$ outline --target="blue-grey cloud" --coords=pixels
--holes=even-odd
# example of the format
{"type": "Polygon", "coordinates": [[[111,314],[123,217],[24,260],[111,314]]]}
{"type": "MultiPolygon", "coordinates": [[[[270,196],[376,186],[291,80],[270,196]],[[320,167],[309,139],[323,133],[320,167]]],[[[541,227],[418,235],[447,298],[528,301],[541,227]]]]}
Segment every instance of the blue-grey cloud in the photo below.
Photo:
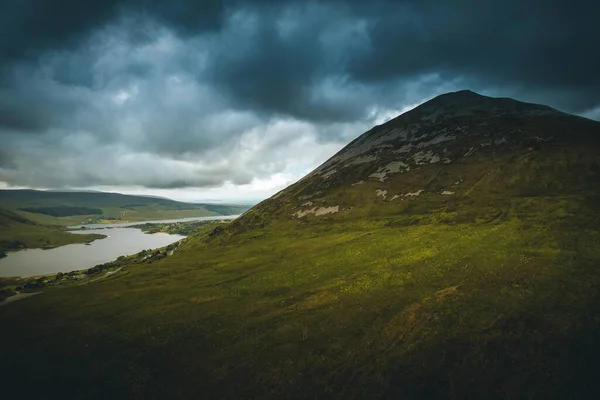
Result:
{"type": "Polygon", "coordinates": [[[113,0],[90,4],[72,0],[41,0],[34,3],[5,0],[0,5],[0,180],[17,185],[141,185],[150,187],[215,186],[228,180],[238,184],[291,167],[295,160],[275,161],[293,141],[307,135],[315,146],[341,144],[388,114],[446,91],[462,88],[544,104],[597,119],[600,106],[600,41],[595,24],[600,18],[600,3],[590,0],[568,3],[563,1],[469,0],[374,1],[224,0],[201,1],[113,0]],[[263,135],[276,135],[271,139],[260,138],[261,145],[242,150],[239,144],[263,135]],[[240,163],[233,159],[250,151],[258,153],[240,163]],[[145,168],[133,168],[132,156],[145,168]],[[292,123],[295,137],[286,136],[292,123]],[[101,167],[103,161],[120,169],[101,167]]]}

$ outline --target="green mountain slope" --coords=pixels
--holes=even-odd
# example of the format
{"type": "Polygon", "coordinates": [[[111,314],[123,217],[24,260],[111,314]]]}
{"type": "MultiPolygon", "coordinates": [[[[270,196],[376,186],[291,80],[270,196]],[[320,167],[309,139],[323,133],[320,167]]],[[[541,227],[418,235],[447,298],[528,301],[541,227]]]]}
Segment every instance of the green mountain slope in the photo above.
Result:
{"type": "Polygon", "coordinates": [[[109,398],[288,398],[529,399],[598,398],[600,388],[594,372],[600,369],[599,322],[600,290],[600,124],[540,106],[480,96],[468,91],[441,96],[361,136],[307,177],[251,209],[231,224],[189,237],[174,254],[157,262],[128,267],[97,283],[54,290],[0,309],[0,323],[12,329],[2,330],[0,376],[6,377],[6,393],[20,392],[25,386],[32,397],[109,398]]]}
{"type": "Polygon", "coordinates": [[[18,212],[22,215],[37,222],[48,224],[75,224],[92,222],[98,219],[118,219],[130,221],[136,221],[158,219],[168,219],[203,216],[240,214],[249,208],[245,206],[212,204],[184,203],[158,197],[134,196],[115,193],[93,192],[69,192],[26,190],[0,190],[0,207],[18,212]]]}
{"type": "Polygon", "coordinates": [[[274,218],[297,219],[299,223],[329,216],[345,219],[390,215],[415,210],[426,212],[443,208],[452,213],[457,213],[456,207],[463,205],[462,213],[508,199],[583,196],[592,200],[600,195],[598,153],[600,135],[598,122],[562,113],[545,106],[533,105],[509,99],[495,99],[463,91],[440,96],[362,135],[302,180],[255,207],[236,223],[240,226],[272,222],[274,218]]]}
{"type": "Polygon", "coordinates": [[[0,209],[0,258],[4,256],[7,251],[23,249],[24,248],[51,248],[72,243],[85,243],[105,237],[104,235],[93,234],[83,235],[74,235],[64,231],[57,227],[40,225],[29,220],[11,211],[0,209]]]}

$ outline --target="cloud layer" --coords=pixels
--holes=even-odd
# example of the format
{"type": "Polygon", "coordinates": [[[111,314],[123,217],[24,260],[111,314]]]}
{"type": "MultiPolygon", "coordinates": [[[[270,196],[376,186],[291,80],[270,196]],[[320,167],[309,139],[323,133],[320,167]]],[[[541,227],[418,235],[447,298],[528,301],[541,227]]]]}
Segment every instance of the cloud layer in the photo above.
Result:
{"type": "Polygon", "coordinates": [[[508,96],[548,105],[600,120],[600,41],[594,24],[600,19],[600,4],[595,1],[476,1],[472,0],[374,1],[200,1],[114,0],[89,4],[71,0],[41,0],[34,3],[6,0],[0,6],[0,182],[10,185],[36,187],[140,187],[161,189],[243,187],[283,176],[298,178],[352,138],[382,119],[435,95],[452,90],[467,88],[490,95],[508,96]]]}

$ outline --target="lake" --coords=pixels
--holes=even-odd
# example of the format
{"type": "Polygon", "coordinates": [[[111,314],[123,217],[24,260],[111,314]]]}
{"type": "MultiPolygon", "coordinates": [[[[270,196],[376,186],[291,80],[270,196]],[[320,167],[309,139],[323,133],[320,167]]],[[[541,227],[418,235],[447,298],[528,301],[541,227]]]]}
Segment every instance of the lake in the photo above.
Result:
{"type": "Polygon", "coordinates": [[[101,227],[104,229],[87,229],[70,232],[74,234],[96,233],[108,236],[104,239],[97,240],[88,245],[82,244],[72,244],[46,250],[38,249],[27,249],[9,253],[6,258],[0,259],[0,277],[29,276],[40,275],[84,269],[113,260],[122,255],[130,255],[135,254],[145,249],[153,249],[166,246],[181,239],[186,236],[159,233],[145,235],[141,230],[127,226],[147,223],[182,222],[188,221],[230,219],[236,216],[217,217],[203,217],[161,221],[145,221],[130,223],[91,225],[84,225],[91,228],[101,227]]]}
{"type": "Polygon", "coordinates": [[[232,215],[230,216],[216,216],[196,217],[192,217],[180,219],[162,220],[143,221],[135,222],[109,223],[111,224],[88,224],[72,226],[68,228],[77,229],[83,228],[90,229],[102,228],[121,227],[127,227],[149,223],[150,224],[170,223],[181,222],[206,221],[213,220],[228,220],[237,218],[240,215],[232,215]]]}

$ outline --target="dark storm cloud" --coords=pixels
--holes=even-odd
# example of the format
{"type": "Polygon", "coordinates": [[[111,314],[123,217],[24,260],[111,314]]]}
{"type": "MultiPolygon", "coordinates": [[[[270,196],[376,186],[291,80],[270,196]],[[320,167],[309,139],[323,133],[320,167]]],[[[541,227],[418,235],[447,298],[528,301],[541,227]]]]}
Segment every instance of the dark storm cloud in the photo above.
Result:
{"type": "Polygon", "coordinates": [[[81,111],[85,111],[89,106],[84,90],[76,87],[64,88],[57,81],[44,79],[33,69],[29,66],[21,66],[20,70],[16,68],[7,80],[6,84],[0,87],[0,136],[3,129],[24,133],[36,133],[45,132],[48,128],[67,127],[72,127],[74,122],[74,116],[81,111]]]}
{"type": "Polygon", "coordinates": [[[563,107],[575,112],[580,112],[600,102],[600,41],[596,26],[600,15],[600,3],[596,1],[565,2],[552,0],[522,2],[508,1],[473,1],[459,0],[451,2],[431,1],[407,2],[402,6],[382,5],[379,16],[374,15],[369,33],[370,45],[366,51],[353,58],[347,69],[354,79],[363,82],[386,82],[400,77],[413,76],[419,72],[433,71],[449,76],[465,76],[477,86],[509,85],[518,90],[539,92],[538,101],[543,102],[546,94],[563,107]],[[373,63],[377,59],[386,61],[373,63]]]}
{"type": "Polygon", "coordinates": [[[239,35],[237,48],[222,47],[217,50],[210,66],[214,82],[248,107],[261,108],[314,120],[361,118],[361,105],[357,102],[352,105],[324,101],[323,83],[329,77],[342,77],[350,84],[367,86],[372,93],[385,93],[394,83],[417,79],[424,74],[439,74],[446,80],[460,78],[475,90],[507,86],[515,93],[537,102],[551,101],[557,106],[572,112],[582,112],[598,104],[600,97],[600,37],[595,27],[600,17],[600,2],[590,0],[573,3],[561,1],[484,1],[460,0],[452,2],[425,0],[421,1],[373,1],[366,6],[362,1],[324,3],[292,3],[286,8],[277,8],[252,15],[252,28],[239,35]],[[282,33],[281,24],[294,21],[298,26],[287,34],[282,33]],[[341,37],[335,37],[332,32],[342,32],[341,37]]]}
{"type": "Polygon", "coordinates": [[[292,144],[313,136],[312,146],[344,143],[383,117],[443,92],[465,88],[491,95],[515,97],[598,119],[600,113],[600,40],[595,28],[600,16],[600,3],[594,1],[567,2],[555,0],[510,1],[440,0],[375,1],[223,0],[204,1],[112,0],[91,3],[71,0],[4,1],[0,3],[0,181],[32,186],[140,185],[163,188],[218,185],[228,180],[238,185],[291,168],[296,159],[283,160],[292,144]]]}
{"type": "MultiPolygon", "coordinates": [[[[34,57],[40,51],[67,49],[76,46],[80,46],[85,39],[97,29],[101,29],[121,17],[134,16],[133,22],[139,19],[150,18],[175,28],[185,34],[196,34],[202,31],[218,29],[225,9],[225,2],[220,0],[185,1],[135,0],[107,0],[91,2],[76,0],[39,0],[32,2],[17,0],[5,0],[0,5],[0,23],[2,35],[0,35],[0,53],[3,58],[11,58],[34,57]]],[[[147,39],[139,25],[132,26],[133,37],[142,40],[147,39]]]]}
{"type": "MultiPolygon", "coordinates": [[[[361,104],[330,99],[322,86],[331,78],[346,79],[347,84],[368,86],[375,91],[382,91],[393,82],[415,79],[424,74],[437,73],[448,79],[462,77],[476,89],[509,84],[516,92],[530,93],[530,88],[539,93],[540,100],[549,95],[570,111],[579,112],[597,105],[600,83],[600,42],[594,25],[600,17],[599,2],[588,0],[571,3],[560,0],[508,1],[459,0],[450,2],[436,0],[363,2],[358,0],[336,1],[265,1],[215,0],[196,2],[179,0],[164,2],[156,0],[116,0],[88,3],[72,0],[42,0],[32,4],[14,0],[2,2],[0,16],[0,54],[4,57],[36,57],[47,51],[81,48],[91,34],[112,24],[128,23],[128,39],[152,40],[153,32],[144,21],[167,27],[183,38],[214,34],[208,46],[211,52],[207,68],[199,74],[230,95],[233,103],[246,108],[286,114],[309,120],[338,120],[361,117],[361,104]]],[[[68,83],[92,85],[92,78],[86,73],[94,54],[84,56],[70,55],[56,71],[54,79],[68,83]]],[[[131,73],[143,73],[148,66],[130,65],[131,73]]]]}
{"type": "MultiPolygon", "coordinates": [[[[289,7],[276,7],[268,9],[243,9],[229,21],[228,29],[221,40],[213,43],[206,73],[212,83],[229,94],[234,104],[260,111],[280,113],[308,120],[340,120],[360,118],[364,107],[344,98],[330,98],[331,82],[343,79],[343,63],[346,56],[341,52],[352,52],[354,45],[352,41],[357,27],[347,14],[333,8],[311,3],[303,5],[290,2],[289,7]]],[[[349,82],[339,82],[345,86],[349,82]]]]}

